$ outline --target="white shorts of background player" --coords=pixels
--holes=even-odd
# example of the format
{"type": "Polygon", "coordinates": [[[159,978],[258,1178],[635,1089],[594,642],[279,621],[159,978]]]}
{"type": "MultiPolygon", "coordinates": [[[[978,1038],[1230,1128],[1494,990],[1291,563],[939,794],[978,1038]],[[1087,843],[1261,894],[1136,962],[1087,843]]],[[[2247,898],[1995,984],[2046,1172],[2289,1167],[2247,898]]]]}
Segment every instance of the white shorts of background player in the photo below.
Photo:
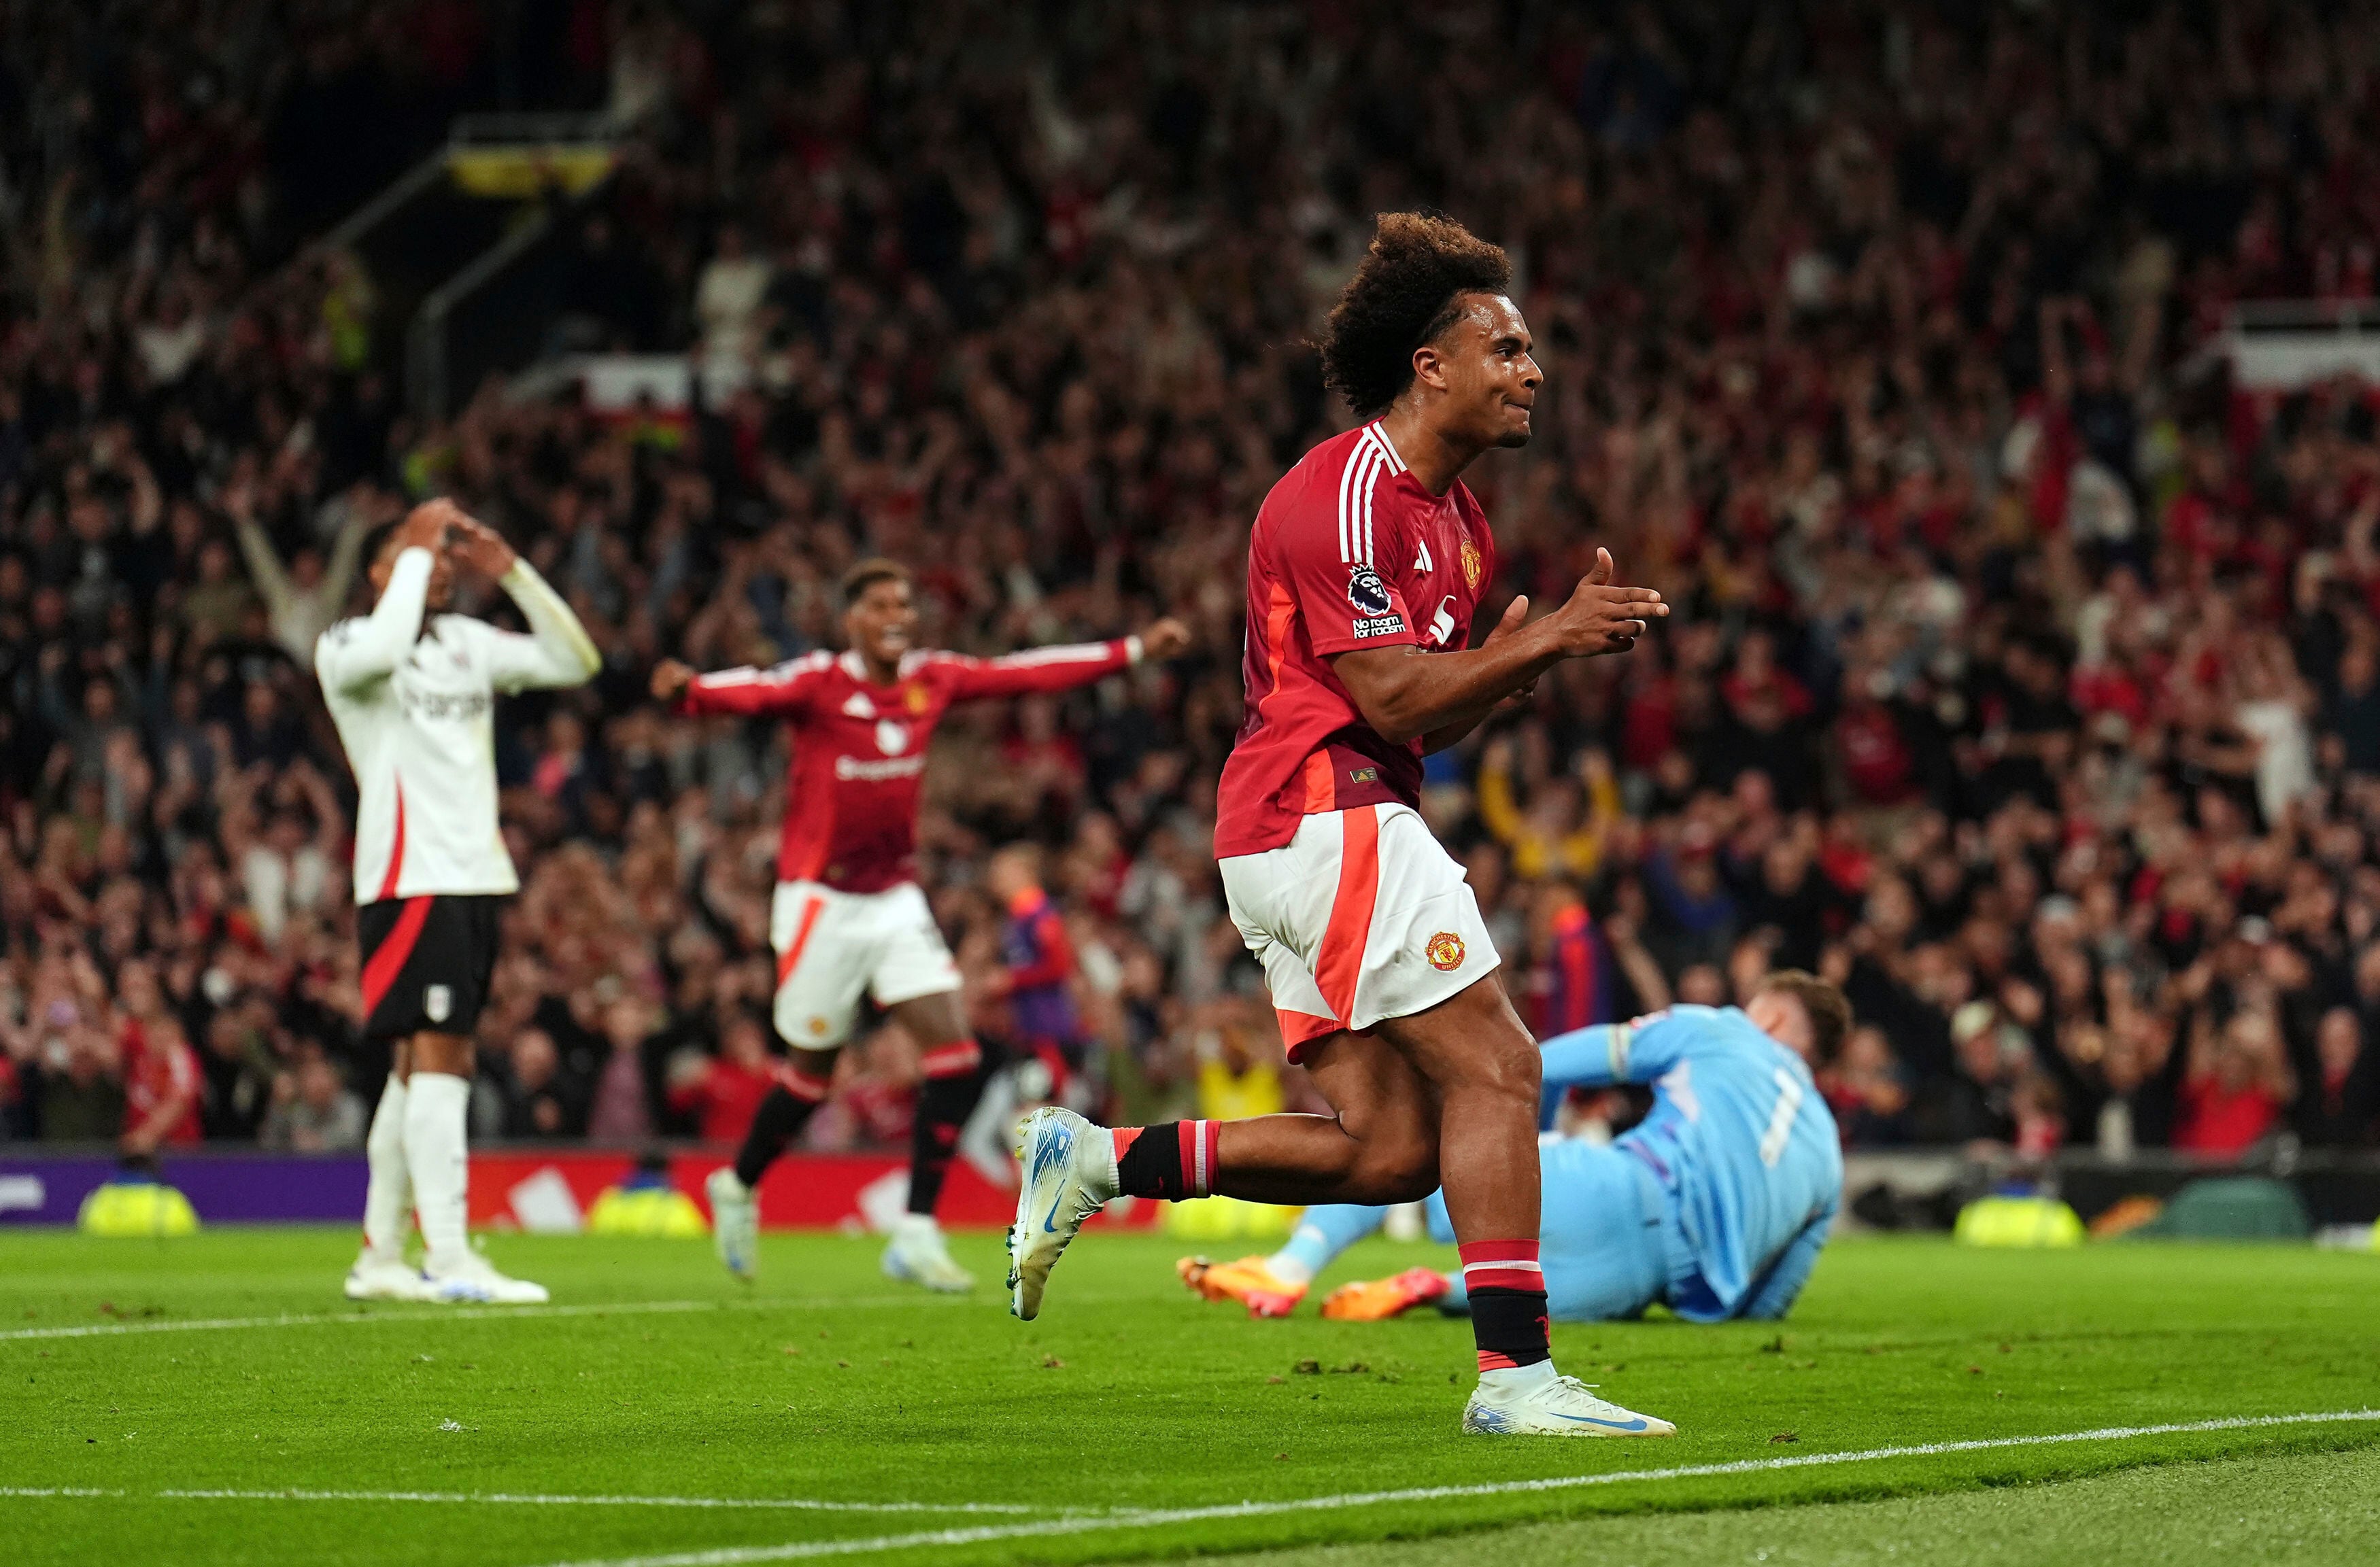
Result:
{"type": "Polygon", "coordinates": [[[789,1046],[799,1049],[831,1049],[844,1044],[852,1032],[863,993],[886,1008],[915,998],[958,990],[960,977],[921,889],[906,883],[876,893],[851,893],[807,881],[777,884],[771,907],[771,941],[779,957],[773,1013],[777,1031],[789,1046]]]}

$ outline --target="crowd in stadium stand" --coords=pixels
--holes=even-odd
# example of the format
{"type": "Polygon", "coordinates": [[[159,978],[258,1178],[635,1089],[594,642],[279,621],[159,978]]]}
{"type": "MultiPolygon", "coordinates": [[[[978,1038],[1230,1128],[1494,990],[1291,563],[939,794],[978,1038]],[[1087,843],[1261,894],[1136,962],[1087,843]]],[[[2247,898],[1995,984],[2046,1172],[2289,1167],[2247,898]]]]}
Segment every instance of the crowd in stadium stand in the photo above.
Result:
{"type": "MultiPolygon", "coordinates": [[[[1644,6],[978,5],[524,7],[514,36],[461,5],[298,8],[295,48],[274,49],[244,7],[13,11],[0,64],[0,1136],[352,1148],[383,1065],[359,1048],[345,771],[314,690],[311,638],[358,598],[357,540],[428,493],[448,493],[512,539],[579,608],[607,662],[587,690],[510,700],[497,716],[507,832],[523,876],[480,1039],[478,1136],[732,1140],[769,1081],[767,909],[783,758],[767,726],[671,718],[643,695],[655,660],[765,664],[836,639],[838,573],[868,553],[917,566],[929,643],[977,651],[1123,633],[1162,611],[1195,626],[1193,654],[1080,695],[958,713],[931,763],[924,874],[985,1036],[1050,1054],[1129,1122],[1305,1104],[1210,860],[1214,781],[1239,722],[1243,541],[1267,486],[1341,420],[1302,342],[1362,251],[1375,211],[1438,205],[1511,248],[1548,381],[1533,445],[1475,468],[1512,592],[1558,601],[1600,545],[1682,611],[1628,656],[1560,669],[1518,715],[1430,762],[1426,813],[1464,856],[1524,1014],[1542,1033],[1679,1002],[1729,1002],[1776,964],[1840,978],[1861,1025],[1822,1079],[1851,1143],[2248,1151],[2279,1136],[2350,1148],[2380,1141],[2380,472],[2373,387],[2343,380],[2254,397],[2200,351],[2235,300],[2369,297],[2380,251],[2380,15],[2370,4],[2095,7],[1644,6]],[[497,77],[528,102],[607,100],[638,128],[620,175],[577,209],[553,345],[693,355],[707,392],[687,414],[619,418],[490,384],[443,423],[410,418],[358,264],[300,246],[497,77]],[[1071,994],[1075,1039],[1020,1038],[1010,975],[1071,994]],[[1019,856],[1013,917],[986,868],[1012,842],[1019,856]]],[[[915,1054],[892,1029],[867,1038],[808,1141],[848,1148],[903,1134],[915,1054]]]]}

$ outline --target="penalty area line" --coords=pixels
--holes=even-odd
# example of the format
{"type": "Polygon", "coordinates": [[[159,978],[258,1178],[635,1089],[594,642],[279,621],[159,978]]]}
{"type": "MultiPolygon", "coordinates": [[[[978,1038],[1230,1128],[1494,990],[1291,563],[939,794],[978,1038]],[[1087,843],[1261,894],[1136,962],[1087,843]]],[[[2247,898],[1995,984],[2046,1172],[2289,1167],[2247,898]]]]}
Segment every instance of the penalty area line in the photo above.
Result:
{"type": "Polygon", "coordinates": [[[1555,1491],[1624,1483],[1647,1483],[1852,1464],[1888,1459],[1943,1455],[2180,1434],[2268,1428],[2331,1423],[2380,1421],[2380,1410],[2361,1410],[2233,1417],[2026,1436],[1914,1444],[1856,1451],[1471,1485],[1430,1487],[1199,1507],[1138,1511],[855,1538],[794,1542],[776,1546],[729,1548],[565,1563],[558,1567],[742,1567],[746,1564],[1083,1534],[1213,1521],[1342,1510],[1378,1505],[1555,1491]]]}

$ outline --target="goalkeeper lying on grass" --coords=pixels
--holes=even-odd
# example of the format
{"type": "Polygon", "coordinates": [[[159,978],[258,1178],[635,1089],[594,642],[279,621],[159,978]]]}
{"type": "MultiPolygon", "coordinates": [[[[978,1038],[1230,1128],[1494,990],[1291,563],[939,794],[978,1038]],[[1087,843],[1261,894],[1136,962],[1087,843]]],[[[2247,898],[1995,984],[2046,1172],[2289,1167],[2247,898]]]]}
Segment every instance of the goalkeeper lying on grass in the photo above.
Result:
{"type": "MultiPolygon", "coordinates": [[[[1551,1139],[1541,1147],[1544,1196],[1540,1250],[1551,1318],[1571,1322],[1633,1318],[1658,1302],[1691,1322],[1782,1317],[1814,1268],[1839,1205],[1842,1175],[1837,1128],[1811,1073],[1832,1057],[1850,1027],[1850,1007],[1836,986],[1797,970],[1768,975],[1742,1010],[1681,1005],[1628,1023],[1590,1027],[1551,1038],[1541,1048],[1548,1089],[1649,1084],[1653,1107],[1638,1125],[1608,1146],[1551,1139]]],[[[1272,1256],[1220,1265],[1186,1257],[1177,1266],[1185,1282],[1210,1299],[1240,1301],[1257,1317],[1287,1316],[1330,1260],[1381,1225],[1386,1209],[1341,1205],[1309,1209],[1287,1245],[1272,1256]]],[[[1417,1267],[1390,1279],[1346,1284],[1326,1298],[1323,1316],[1344,1320],[1376,1320],[1427,1303],[1454,1315],[1468,1311],[1463,1277],[1417,1267]]],[[[1441,1197],[1428,1199],[1429,1233],[1442,1244],[1453,1238],[1441,1197]]]]}

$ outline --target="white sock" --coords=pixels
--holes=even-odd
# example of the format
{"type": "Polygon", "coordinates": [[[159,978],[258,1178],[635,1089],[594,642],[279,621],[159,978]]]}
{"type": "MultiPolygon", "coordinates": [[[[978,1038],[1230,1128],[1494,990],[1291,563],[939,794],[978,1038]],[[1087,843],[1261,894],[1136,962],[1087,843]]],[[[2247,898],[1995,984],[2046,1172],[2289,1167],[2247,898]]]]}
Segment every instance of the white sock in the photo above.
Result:
{"type": "Polygon", "coordinates": [[[369,1176],[364,1220],[366,1255],[374,1261],[402,1263],[405,1253],[407,1224],[412,1208],[412,1192],[406,1154],[407,1084],[393,1074],[388,1078],[371,1121],[366,1143],[369,1176]]]}
{"type": "Polygon", "coordinates": [[[421,1231],[428,1247],[427,1267],[432,1272],[449,1271],[469,1260],[467,1217],[468,1165],[466,1134],[470,1081],[459,1075],[415,1071],[410,1078],[405,1121],[405,1148],[421,1231]]]}
{"type": "Polygon", "coordinates": [[[1273,1254],[1266,1259],[1266,1269],[1278,1282],[1293,1286],[1310,1286],[1315,1273],[1303,1257],[1286,1248],[1273,1254]]]}
{"type": "Polygon", "coordinates": [[[911,1237],[924,1238],[939,1235],[940,1232],[936,1216],[905,1211],[894,1220],[893,1234],[897,1237],[911,1237]]]}
{"type": "Polygon", "coordinates": [[[1479,1372],[1479,1388],[1483,1391],[1500,1398],[1519,1396],[1552,1380],[1557,1375],[1553,1362],[1549,1358],[1528,1366],[1505,1367],[1479,1372]]]}

